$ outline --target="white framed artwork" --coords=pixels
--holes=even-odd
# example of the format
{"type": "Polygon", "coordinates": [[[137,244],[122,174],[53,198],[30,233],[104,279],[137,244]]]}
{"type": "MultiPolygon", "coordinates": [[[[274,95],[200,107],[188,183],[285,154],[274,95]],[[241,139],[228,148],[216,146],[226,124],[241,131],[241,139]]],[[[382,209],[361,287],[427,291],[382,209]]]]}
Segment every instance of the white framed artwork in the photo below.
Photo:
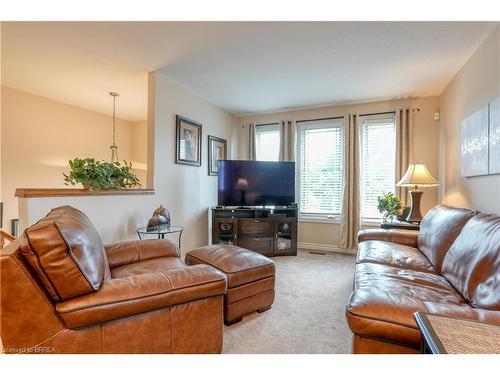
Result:
{"type": "Polygon", "coordinates": [[[489,174],[496,174],[500,173],[500,97],[490,103],[490,110],[489,133],[489,174]]]}
{"type": "Polygon", "coordinates": [[[461,147],[462,177],[469,177],[489,174],[489,154],[488,150],[489,118],[489,106],[486,105],[463,120],[461,124],[461,147]]]}

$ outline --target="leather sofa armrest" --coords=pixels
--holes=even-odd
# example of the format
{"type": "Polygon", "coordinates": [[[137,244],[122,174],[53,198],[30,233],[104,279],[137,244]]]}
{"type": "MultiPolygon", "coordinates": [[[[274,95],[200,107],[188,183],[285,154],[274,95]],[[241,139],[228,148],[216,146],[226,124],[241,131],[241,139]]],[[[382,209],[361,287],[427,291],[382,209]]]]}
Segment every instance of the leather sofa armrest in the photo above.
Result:
{"type": "Polygon", "coordinates": [[[365,241],[372,240],[376,240],[390,242],[413,247],[417,247],[417,241],[419,232],[410,230],[390,229],[365,229],[358,232],[358,243],[365,241]]]}
{"type": "Polygon", "coordinates": [[[500,311],[481,309],[474,308],[469,305],[459,305],[443,303],[424,302],[424,304],[430,313],[440,315],[473,320],[482,322],[486,323],[490,323],[500,325],[500,311]]]}
{"type": "Polygon", "coordinates": [[[109,265],[111,269],[140,261],[154,258],[165,257],[180,257],[180,253],[176,245],[174,245],[171,241],[162,239],[150,239],[152,240],[129,241],[125,241],[110,245],[106,245],[105,248],[109,265]]]}
{"type": "Polygon", "coordinates": [[[227,286],[225,274],[208,265],[196,265],[156,272],[105,280],[99,291],[82,296],[56,304],[56,311],[62,320],[68,328],[75,328],[102,323],[107,321],[188,302],[204,298],[225,294],[227,286]]]}

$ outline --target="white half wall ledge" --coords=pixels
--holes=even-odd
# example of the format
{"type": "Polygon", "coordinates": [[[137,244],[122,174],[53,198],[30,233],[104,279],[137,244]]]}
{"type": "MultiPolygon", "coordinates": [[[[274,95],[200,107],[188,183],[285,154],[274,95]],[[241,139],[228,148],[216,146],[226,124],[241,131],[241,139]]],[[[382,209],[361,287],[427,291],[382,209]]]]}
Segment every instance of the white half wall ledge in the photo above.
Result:
{"type": "MultiPolygon", "coordinates": [[[[19,198],[19,228],[21,233],[28,227],[42,218],[52,209],[60,206],[69,205],[78,209],[87,215],[99,233],[104,244],[110,244],[126,240],[138,240],[137,229],[146,225],[152,213],[159,203],[155,193],[150,194],[128,195],[96,195],[31,197],[19,198]]],[[[171,238],[176,244],[176,238],[171,238]]]]}
{"type": "Polygon", "coordinates": [[[15,197],[22,198],[47,197],[66,196],[98,196],[103,195],[107,196],[114,195],[145,195],[154,194],[154,189],[105,189],[96,191],[80,188],[18,188],[15,193],[15,197]]]}

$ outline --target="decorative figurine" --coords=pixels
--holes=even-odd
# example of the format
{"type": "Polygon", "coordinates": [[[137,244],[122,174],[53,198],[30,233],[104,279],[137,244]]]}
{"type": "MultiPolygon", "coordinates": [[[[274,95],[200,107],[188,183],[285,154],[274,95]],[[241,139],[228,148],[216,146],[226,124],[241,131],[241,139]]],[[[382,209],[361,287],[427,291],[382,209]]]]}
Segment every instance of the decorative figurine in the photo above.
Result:
{"type": "Polygon", "coordinates": [[[167,227],[170,227],[171,222],[170,218],[170,214],[168,210],[166,209],[161,205],[160,206],[160,207],[155,210],[153,214],[153,216],[157,214],[165,218],[167,227]]]}
{"type": "Polygon", "coordinates": [[[170,215],[169,211],[165,209],[161,204],[154,212],[152,217],[149,220],[147,226],[147,230],[148,232],[152,231],[156,231],[161,229],[164,228],[169,228],[170,226],[170,215]]]}

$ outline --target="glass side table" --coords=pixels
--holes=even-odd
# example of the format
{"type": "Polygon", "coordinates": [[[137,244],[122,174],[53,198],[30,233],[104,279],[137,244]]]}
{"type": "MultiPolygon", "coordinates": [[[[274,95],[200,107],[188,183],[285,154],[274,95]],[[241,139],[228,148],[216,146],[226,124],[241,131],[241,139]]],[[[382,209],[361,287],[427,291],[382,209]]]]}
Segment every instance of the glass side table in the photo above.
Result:
{"type": "Polygon", "coordinates": [[[136,231],[140,240],[141,240],[148,237],[145,236],[151,235],[155,235],[159,239],[164,239],[166,234],[178,233],[178,247],[180,250],[181,246],[181,238],[183,230],[183,227],[177,226],[172,226],[172,225],[168,227],[164,227],[158,230],[151,231],[147,231],[147,227],[142,227],[138,229],[136,231]]]}

